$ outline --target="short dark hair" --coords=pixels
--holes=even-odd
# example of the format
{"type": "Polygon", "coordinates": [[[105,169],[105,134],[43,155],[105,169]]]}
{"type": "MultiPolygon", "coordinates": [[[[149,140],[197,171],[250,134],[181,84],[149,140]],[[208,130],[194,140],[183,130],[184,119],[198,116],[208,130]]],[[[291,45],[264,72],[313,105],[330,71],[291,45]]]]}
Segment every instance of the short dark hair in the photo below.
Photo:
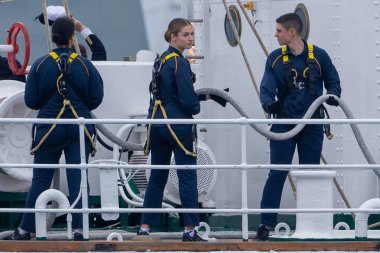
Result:
{"type": "Polygon", "coordinates": [[[284,26],[284,28],[288,30],[288,29],[293,28],[295,29],[298,35],[301,35],[303,27],[302,21],[300,17],[297,14],[293,13],[288,13],[281,16],[276,19],[276,23],[278,23],[284,26]]]}
{"type": "Polygon", "coordinates": [[[74,33],[74,27],[75,29],[74,23],[72,19],[66,16],[62,17],[55,20],[52,26],[52,40],[55,44],[60,45],[68,45],[69,41],[71,37],[74,33]]]}

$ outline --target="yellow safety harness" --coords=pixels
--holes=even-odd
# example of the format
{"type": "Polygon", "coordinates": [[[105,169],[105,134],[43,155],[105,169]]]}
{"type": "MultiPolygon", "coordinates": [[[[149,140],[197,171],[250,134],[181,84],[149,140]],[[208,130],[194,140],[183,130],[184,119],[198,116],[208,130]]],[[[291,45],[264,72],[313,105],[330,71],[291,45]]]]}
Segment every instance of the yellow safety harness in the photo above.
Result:
{"type": "MultiPolygon", "coordinates": [[[[198,153],[189,151],[182,143],[171,127],[170,124],[166,124],[167,127],[169,131],[180,148],[184,151],[186,155],[188,155],[196,157],[198,153]]],[[[162,102],[159,98],[155,97],[154,98],[155,102],[153,107],[151,119],[154,119],[156,113],[158,108],[160,108],[164,119],[168,119],[166,112],[162,104],[162,102]]],[[[175,76],[177,73],[178,64],[177,60],[178,54],[173,52],[173,53],[169,54],[165,57],[161,59],[162,54],[160,55],[161,60],[161,64],[163,64],[168,60],[173,57],[175,57],[176,66],[175,71],[175,76]]],[[[148,127],[147,136],[147,140],[145,150],[145,154],[148,155],[150,151],[150,135],[152,124],[149,124],[148,127]]]]}
{"type": "MultiPolygon", "coordinates": [[[[75,109],[68,98],[60,91],[59,84],[61,80],[63,77],[63,73],[60,73],[57,80],[56,84],[57,90],[62,97],[64,98],[63,101],[63,106],[60,111],[56,118],[56,119],[60,119],[64,112],[66,108],[66,106],[69,106],[75,118],[78,119],[79,117],[75,109]]],[[[48,131],[42,138],[38,144],[31,149],[30,153],[34,156],[35,153],[42,145],[46,140],[51,133],[56,127],[57,123],[54,123],[48,131]]],[[[85,125],[85,134],[89,140],[92,148],[91,155],[94,156],[97,150],[96,147],[95,143],[85,125]]],[[[49,54],[57,63],[60,61],[60,57],[53,51],[49,54]]],[[[69,57],[69,63],[71,64],[73,61],[78,55],[77,53],[71,53],[69,57]]]]}
{"type": "MultiPolygon", "coordinates": [[[[314,54],[314,48],[312,44],[308,44],[308,51],[307,66],[303,72],[303,77],[309,81],[309,89],[312,95],[315,96],[315,86],[316,78],[315,67],[311,64],[316,63],[317,65],[321,76],[322,76],[320,63],[317,59],[314,54]]],[[[280,48],[282,53],[273,63],[271,68],[273,68],[278,59],[282,56],[284,70],[285,70],[286,79],[288,87],[292,87],[292,85],[296,80],[298,76],[298,73],[296,69],[291,66],[287,52],[288,49],[286,44],[280,48]]],[[[324,124],[323,126],[326,137],[330,140],[334,137],[330,130],[330,124],[324,124]]],[[[322,104],[321,108],[324,114],[330,119],[329,114],[326,108],[322,104]]]]}
{"type": "MultiPolygon", "coordinates": [[[[318,66],[318,67],[321,72],[321,67],[319,61],[315,58],[314,53],[314,48],[312,44],[308,44],[308,59],[306,59],[310,62],[315,62],[318,66]]],[[[290,63],[288,54],[287,53],[287,45],[283,45],[281,48],[282,54],[281,54],[283,62],[283,64],[288,64],[290,63]]],[[[310,68],[308,67],[307,66],[303,72],[303,77],[306,78],[307,78],[307,74],[310,68]]],[[[295,79],[298,77],[298,73],[296,69],[292,68],[291,70],[294,74],[293,78],[295,79]]],[[[272,66],[273,68],[279,57],[273,62],[272,66]]]]}
{"type": "MultiPolygon", "coordinates": [[[[320,75],[322,76],[320,63],[314,54],[314,46],[311,44],[307,44],[308,48],[308,55],[306,63],[307,64],[306,68],[302,72],[303,77],[308,80],[310,93],[314,96],[316,95],[315,86],[317,71],[319,70],[320,75]],[[315,64],[319,67],[315,67],[314,63],[315,64]]],[[[273,69],[278,60],[282,57],[282,63],[285,73],[285,77],[288,88],[294,88],[298,74],[297,70],[293,66],[290,61],[288,54],[288,48],[286,44],[281,47],[281,54],[276,58],[272,64],[273,69]]]]}

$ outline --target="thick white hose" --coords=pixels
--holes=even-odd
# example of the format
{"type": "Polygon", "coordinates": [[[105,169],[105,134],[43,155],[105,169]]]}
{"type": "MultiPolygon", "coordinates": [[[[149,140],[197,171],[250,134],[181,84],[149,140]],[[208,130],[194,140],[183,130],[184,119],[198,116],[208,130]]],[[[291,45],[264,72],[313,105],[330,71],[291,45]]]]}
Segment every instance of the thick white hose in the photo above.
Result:
{"type": "MultiPolygon", "coordinates": [[[[284,133],[276,133],[272,132],[262,125],[254,124],[249,124],[253,129],[264,136],[272,140],[285,140],[293,137],[299,133],[305,126],[305,124],[299,124],[289,131],[284,133]]],[[[341,99],[334,95],[329,94],[321,96],[314,101],[309,108],[302,119],[311,119],[314,113],[329,97],[333,96],[340,106],[348,119],[354,119],[353,114],[345,102],[341,99]]],[[[249,117],[233,98],[228,95],[227,92],[221,90],[210,88],[203,88],[196,91],[198,95],[215,95],[221,97],[227,101],[239,112],[241,116],[248,118],[249,117]]],[[[370,152],[358,127],[357,124],[350,124],[358,144],[364,155],[366,159],[369,164],[376,164],[375,160],[370,152]]],[[[380,178],[380,173],[378,169],[373,169],[374,173],[380,178]]]]}

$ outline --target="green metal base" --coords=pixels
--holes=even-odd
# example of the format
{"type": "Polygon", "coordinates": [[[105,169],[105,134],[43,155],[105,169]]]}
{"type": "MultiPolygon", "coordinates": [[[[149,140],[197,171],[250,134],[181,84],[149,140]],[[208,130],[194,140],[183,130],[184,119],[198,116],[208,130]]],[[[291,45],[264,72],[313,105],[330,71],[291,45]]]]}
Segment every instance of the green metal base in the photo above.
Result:
{"type": "MultiPolygon", "coordinates": [[[[210,226],[212,231],[241,231],[241,215],[226,216],[207,214],[201,214],[201,220],[207,222],[210,226]]],[[[0,206],[6,208],[24,208],[27,193],[16,193],[0,192],[0,206]]],[[[141,214],[132,214],[122,213],[120,216],[120,223],[116,226],[112,226],[112,228],[122,229],[131,232],[136,232],[141,222],[141,214]]],[[[182,231],[183,227],[181,220],[167,215],[162,215],[161,224],[159,227],[153,227],[154,231],[158,232],[162,231],[177,232],[182,231]]],[[[0,231],[11,230],[15,229],[18,225],[20,221],[21,215],[20,213],[0,213],[0,231]]],[[[350,229],[354,229],[354,221],[351,214],[347,213],[348,214],[334,214],[334,225],[340,222],[344,222],[349,225],[350,229]]],[[[280,215],[278,217],[278,222],[283,222],[288,224],[291,230],[295,230],[296,216],[294,215],[280,215]]],[[[260,223],[260,214],[248,215],[249,225],[249,231],[256,231],[260,223]]],[[[100,196],[89,196],[90,207],[100,207],[100,196]]],[[[369,225],[380,221],[380,214],[379,214],[369,216],[369,225]]],[[[59,230],[65,228],[66,223],[65,221],[60,224],[54,226],[54,229],[59,230]]],[[[95,224],[93,220],[90,220],[90,224],[91,228],[102,229],[102,227],[95,224]]],[[[121,207],[125,208],[128,205],[120,198],[121,207]]],[[[105,224],[104,229],[109,229],[105,224]]]]}

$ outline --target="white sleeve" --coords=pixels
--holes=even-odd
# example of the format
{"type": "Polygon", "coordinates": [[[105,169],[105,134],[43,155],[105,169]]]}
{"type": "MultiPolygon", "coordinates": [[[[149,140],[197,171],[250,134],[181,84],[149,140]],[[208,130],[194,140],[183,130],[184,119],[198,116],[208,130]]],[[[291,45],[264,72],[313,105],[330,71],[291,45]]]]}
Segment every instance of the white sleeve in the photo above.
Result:
{"type": "Polygon", "coordinates": [[[84,39],[86,39],[89,35],[93,34],[91,30],[90,29],[86,27],[87,28],[85,28],[80,32],[84,39]]]}

